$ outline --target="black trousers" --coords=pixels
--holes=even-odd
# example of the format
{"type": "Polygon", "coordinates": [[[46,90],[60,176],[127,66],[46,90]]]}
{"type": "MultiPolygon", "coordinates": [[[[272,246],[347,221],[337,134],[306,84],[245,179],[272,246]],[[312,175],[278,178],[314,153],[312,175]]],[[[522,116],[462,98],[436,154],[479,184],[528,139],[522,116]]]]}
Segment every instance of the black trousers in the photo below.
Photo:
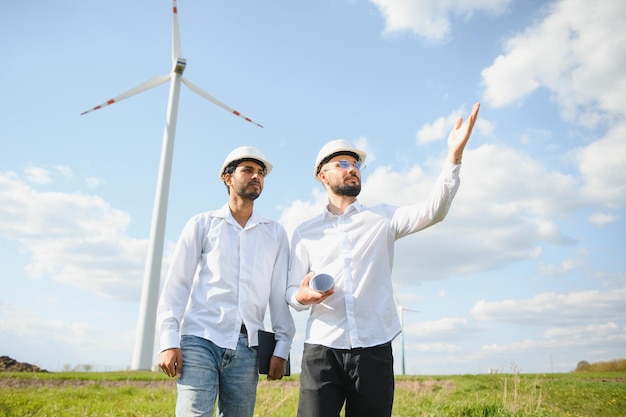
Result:
{"type": "Polygon", "coordinates": [[[338,417],[345,401],[345,417],[390,417],[392,412],[394,389],[393,358],[391,342],[381,345],[367,348],[343,349],[334,349],[319,345],[304,344],[302,367],[300,378],[300,392],[298,410],[298,417],[338,417]]]}

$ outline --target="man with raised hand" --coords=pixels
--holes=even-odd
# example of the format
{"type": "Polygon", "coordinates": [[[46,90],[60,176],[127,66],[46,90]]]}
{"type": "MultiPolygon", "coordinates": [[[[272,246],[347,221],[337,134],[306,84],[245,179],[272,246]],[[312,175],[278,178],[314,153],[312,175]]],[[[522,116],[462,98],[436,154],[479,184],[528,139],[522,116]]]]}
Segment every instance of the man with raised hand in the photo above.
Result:
{"type": "Polygon", "coordinates": [[[299,417],[338,417],[345,402],[345,417],[390,417],[392,411],[394,391],[392,340],[402,331],[394,300],[391,277],[395,240],[427,228],[443,220],[447,214],[460,183],[459,173],[464,149],[470,137],[479,109],[477,102],[465,123],[459,118],[448,139],[448,156],[442,171],[425,201],[401,207],[383,204],[367,208],[356,199],[361,190],[361,173],[367,153],[345,140],[334,140],[324,145],[316,157],[313,174],[327,192],[328,204],[321,214],[295,228],[291,242],[289,283],[286,294],[287,301],[296,310],[310,309],[303,353],[298,412],[299,417]],[[316,290],[308,284],[316,273],[334,277],[334,287],[324,292],[316,290]]]}

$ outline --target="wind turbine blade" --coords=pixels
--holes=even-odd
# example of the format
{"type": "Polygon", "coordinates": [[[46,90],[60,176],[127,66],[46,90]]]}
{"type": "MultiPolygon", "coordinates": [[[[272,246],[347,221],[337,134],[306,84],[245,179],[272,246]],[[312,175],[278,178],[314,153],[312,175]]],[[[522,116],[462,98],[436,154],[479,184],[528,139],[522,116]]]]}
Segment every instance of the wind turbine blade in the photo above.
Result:
{"type": "Polygon", "coordinates": [[[200,96],[215,104],[229,112],[241,118],[262,128],[263,126],[249,118],[243,115],[239,112],[223,103],[207,93],[200,89],[200,88],[184,78],[181,77],[182,82],[191,90],[200,96]]]}
{"type": "Polygon", "coordinates": [[[173,20],[172,43],[172,60],[175,64],[177,58],[181,57],[181,47],[179,27],[178,17],[177,2],[176,0],[173,0],[173,20]]]}
{"type": "Polygon", "coordinates": [[[117,96],[99,105],[81,113],[81,115],[97,110],[101,108],[115,103],[124,99],[140,93],[149,89],[153,88],[166,82],[171,78],[171,74],[164,76],[157,76],[117,96]]]}

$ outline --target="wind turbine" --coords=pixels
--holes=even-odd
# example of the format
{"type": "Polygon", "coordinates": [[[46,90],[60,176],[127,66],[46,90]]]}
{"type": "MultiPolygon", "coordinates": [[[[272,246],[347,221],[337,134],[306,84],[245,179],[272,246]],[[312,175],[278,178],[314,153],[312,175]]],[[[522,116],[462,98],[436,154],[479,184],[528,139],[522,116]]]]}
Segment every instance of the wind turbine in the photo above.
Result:
{"type": "Polygon", "coordinates": [[[82,115],[97,110],[170,81],[170,88],[157,184],[150,235],[149,246],[143,280],[138,323],[138,333],[135,343],[132,365],[132,369],[151,369],[156,321],[156,316],[163,250],[166,217],[177,116],[181,82],[185,84],[190,90],[216,105],[241,118],[260,127],[264,127],[205,92],[181,76],[186,66],[186,60],[181,57],[181,50],[178,18],[177,1],[173,0],[172,61],[174,65],[170,74],[155,77],[105,102],[80,114],[82,115]]]}
{"type": "Polygon", "coordinates": [[[404,328],[404,323],[403,316],[405,311],[412,312],[418,312],[420,311],[407,308],[401,305],[396,295],[394,293],[394,297],[396,302],[398,314],[400,319],[401,329],[401,355],[402,355],[401,359],[402,375],[406,375],[405,368],[405,351],[404,328]]]}

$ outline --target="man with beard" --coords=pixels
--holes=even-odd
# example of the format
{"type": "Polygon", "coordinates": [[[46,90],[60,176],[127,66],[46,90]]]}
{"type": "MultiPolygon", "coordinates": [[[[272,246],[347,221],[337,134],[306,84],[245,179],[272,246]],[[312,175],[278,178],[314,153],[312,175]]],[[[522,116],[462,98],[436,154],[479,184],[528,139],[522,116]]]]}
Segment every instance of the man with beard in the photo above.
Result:
{"type": "Polygon", "coordinates": [[[392,412],[394,389],[393,359],[391,341],[402,331],[394,300],[391,277],[395,240],[424,229],[444,219],[459,186],[459,173],[463,151],[468,141],[479,110],[477,102],[465,124],[460,117],[449,137],[447,162],[427,199],[420,203],[400,207],[383,204],[367,208],[357,200],[361,187],[361,179],[366,153],[345,140],[332,141],[323,146],[317,156],[314,168],[314,178],[321,182],[327,192],[328,204],[322,214],[302,224],[295,229],[291,243],[289,283],[285,298],[295,310],[311,309],[307,324],[300,379],[298,417],[337,417],[345,402],[345,416],[388,417],[392,412]],[[323,273],[334,277],[334,287],[325,292],[317,291],[308,284],[314,275],[323,273]]]}
{"type": "Polygon", "coordinates": [[[228,190],[228,201],[222,208],[196,215],[187,222],[178,241],[158,305],[157,320],[161,349],[157,364],[167,376],[178,377],[176,416],[213,416],[215,402],[218,397],[218,416],[253,417],[258,378],[257,353],[258,331],[264,328],[265,311],[269,304],[272,328],[277,341],[270,363],[268,380],[281,379],[286,371],[286,363],[295,331],[293,319],[284,297],[287,281],[289,248],[286,233],[280,224],[262,216],[253,210],[254,202],[261,194],[266,176],[271,172],[272,166],[258,149],[248,146],[235,148],[226,158],[218,175],[228,190]]]}

